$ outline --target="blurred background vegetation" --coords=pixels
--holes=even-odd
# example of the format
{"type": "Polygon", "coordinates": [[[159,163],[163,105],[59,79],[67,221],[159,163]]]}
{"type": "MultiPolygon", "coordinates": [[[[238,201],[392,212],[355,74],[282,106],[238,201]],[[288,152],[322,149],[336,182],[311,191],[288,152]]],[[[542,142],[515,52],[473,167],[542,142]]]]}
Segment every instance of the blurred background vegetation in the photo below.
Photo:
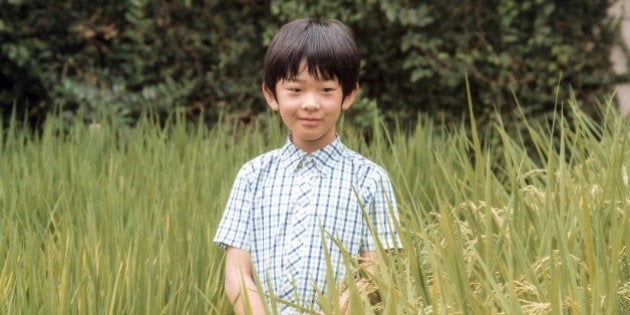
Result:
{"type": "Polygon", "coordinates": [[[131,125],[148,110],[164,118],[175,112],[184,112],[189,119],[211,125],[221,121],[251,124],[266,107],[260,92],[262,59],[272,36],[282,24],[299,17],[316,16],[341,20],[354,30],[363,59],[361,77],[362,95],[346,118],[358,124],[371,124],[376,116],[411,126],[420,114],[426,114],[442,125],[456,123],[467,113],[466,77],[469,81],[473,110],[481,126],[498,112],[507,128],[518,127],[517,99],[528,118],[534,119],[562,109],[562,102],[573,94],[585,112],[595,114],[594,106],[612,93],[614,84],[627,79],[625,75],[612,74],[609,58],[610,49],[618,39],[618,23],[607,16],[606,11],[612,0],[479,0],[445,1],[395,0],[316,0],[299,1],[255,0],[88,0],[0,0],[0,106],[5,124],[12,113],[37,128],[50,113],[60,113],[69,124],[80,122],[93,123],[102,112],[113,115],[131,125]]]}

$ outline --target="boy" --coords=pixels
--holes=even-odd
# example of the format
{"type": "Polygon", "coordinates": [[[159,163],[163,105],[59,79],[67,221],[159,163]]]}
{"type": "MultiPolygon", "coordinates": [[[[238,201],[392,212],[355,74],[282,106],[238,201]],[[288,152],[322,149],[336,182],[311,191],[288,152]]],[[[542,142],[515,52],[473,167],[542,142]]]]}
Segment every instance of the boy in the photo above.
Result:
{"type": "MultiPolygon", "coordinates": [[[[346,275],[342,252],[332,239],[338,240],[352,256],[375,260],[377,242],[370,231],[361,207],[366,211],[380,241],[386,249],[401,247],[390,213],[391,208],[397,216],[394,196],[388,176],[382,168],[344,146],[336,134],[336,124],[342,112],[351,106],[359,91],[358,78],[360,58],[352,33],[346,26],[336,20],[300,19],[287,24],[277,33],[269,47],[264,60],[262,91],[270,108],[278,113],[290,132],[286,143],[283,147],[258,156],[244,165],[238,173],[214,242],[226,249],[225,291],[238,314],[244,312],[243,295],[247,294],[251,307],[255,314],[264,313],[264,303],[270,303],[271,299],[261,300],[254,279],[256,274],[264,293],[304,308],[318,310],[316,290],[325,291],[327,286],[325,255],[329,255],[332,265],[334,279],[337,283],[346,275]]],[[[279,302],[279,312],[283,314],[299,312],[294,308],[279,302]]]]}

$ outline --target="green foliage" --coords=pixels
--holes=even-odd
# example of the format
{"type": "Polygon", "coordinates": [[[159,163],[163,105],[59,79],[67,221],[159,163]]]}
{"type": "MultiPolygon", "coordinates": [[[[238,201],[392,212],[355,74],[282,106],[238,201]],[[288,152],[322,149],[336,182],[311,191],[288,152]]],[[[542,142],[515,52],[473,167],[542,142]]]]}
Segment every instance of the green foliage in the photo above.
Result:
{"type": "Polygon", "coordinates": [[[38,121],[60,104],[69,116],[90,122],[97,107],[107,107],[132,122],[144,111],[157,108],[166,114],[180,109],[194,119],[215,122],[219,115],[226,119],[248,122],[266,108],[260,92],[260,70],[266,46],[277,29],[284,23],[299,17],[312,16],[340,19],[355,31],[363,58],[361,80],[365,102],[376,102],[385,118],[406,117],[404,123],[413,123],[419,112],[427,113],[440,122],[458,122],[466,112],[465,76],[469,78],[476,114],[483,125],[498,110],[509,127],[517,116],[514,93],[530,118],[555,111],[559,102],[569,98],[569,85],[586,111],[611,90],[613,84],[622,80],[611,73],[608,56],[610,48],[617,38],[616,23],[607,17],[606,11],[611,1],[517,0],[470,0],[454,2],[394,0],[248,1],[191,0],[179,1],[118,0],[113,1],[15,0],[0,2],[0,104],[5,119],[14,108],[38,121]]]}
{"type": "Polygon", "coordinates": [[[58,105],[81,121],[91,121],[98,107],[105,107],[131,121],[147,110],[160,110],[167,114],[181,107],[192,116],[215,121],[218,114],[223,111],[241,113],[254,108],[259,99],[259,65],[262,55],[258,16],[265,15],[266,8],[263,4],[249,5],[222,1],[182,2],[132,0],[126,1],[58,1],[26,0],[18,2],[0,2],[0,18],[5,25],[0,32],[0,73],[3,80],[0,104],[6,114],[16,102],[20,110],[29,112],[32,118],[41,118],[58,105]]]}

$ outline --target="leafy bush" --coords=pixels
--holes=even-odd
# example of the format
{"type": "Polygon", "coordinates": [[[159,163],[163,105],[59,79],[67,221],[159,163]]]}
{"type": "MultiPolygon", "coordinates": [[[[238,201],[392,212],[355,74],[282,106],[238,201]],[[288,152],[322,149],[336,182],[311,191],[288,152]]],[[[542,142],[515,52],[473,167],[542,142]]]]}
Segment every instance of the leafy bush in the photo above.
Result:
{"type": "Polygon", "coordinates": [[[265,6],[261,4],[256,6],[220,1],[186,2],[161,2],[141,0],[117,1],[60,1],[26,0],[0,3],[0,19],[4,26],[0,35],[2,40],[0,72],[7,80],[0,103],[7,114],[15,102],[21,111],[29,111],[32,118],[38,118],[58,104],[81,120],[91,121],[100,108],[134,121],[141,112],[151,109],[161,112],[171,112],[180,106],[194,115],[203,114],[213,117],[221,111],[242,112],[253,108],[258,97],[259,62],[263,55],[257,17],[265,14],[265,6]],[[26,80],[36,81],[37,93],[26,80]]]}
{"type": "MultiPolygon", "coordinates": [[[[265,49],[275,31],[284,23],[299,17],[318,16],[342,20],[354,30],[363,56],[362,71],[363,105],[377,103],[380,113],[386,117],[408,117],[407,122],[414,122],[418,112],[428,113],[438,121],[455,122],[466,112],[465,76],[469,77],[475,114],[483,121],[497,111],[509,125],[515,108],[514,93],[531,117],[554,111],[558,100],[568,99],[571,88],[586,111],[620,79],[611,73],[608,57],[610,48],[617,38],[616,23],[605,15],[611,1],[507,0],[449,2],[396,0],[392,1],[360,0],[332,1],[248,1],[191,0],[180,1],[116,0],[112,1],[12,0],[0,2],[0,106],[5,117],[15,108],[36,122],[60,104],[68,116],[87,121],[93,120],[96,111],[105,109],[132,122],[148,108],[165,114],[182,109],[192,118],[215,122],[219,116],[248,122],[266,108],[260,93],[260,69],[265,49]],[[562,93],[554,96],[557,86],[562,93]]],[[[356,113],[363,106],[348,115],[359,120],[364,116],[356,113]]]]}

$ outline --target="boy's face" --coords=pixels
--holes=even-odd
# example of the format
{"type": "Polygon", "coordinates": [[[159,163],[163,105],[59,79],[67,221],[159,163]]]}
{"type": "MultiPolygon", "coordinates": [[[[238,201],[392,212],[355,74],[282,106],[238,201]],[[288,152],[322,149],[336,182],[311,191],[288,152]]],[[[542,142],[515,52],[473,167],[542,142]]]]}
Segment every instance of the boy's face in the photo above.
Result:
{"type": "Polygon", "coordinates": [[[343,99],[342,89],[337,79],[331,80],[316,79],[307,71],[304,61],[301,66],[299,75],[293,81],[285,80],[279,81],[276,85],[276,96],[263,83],[263,92],[267,102],[271,109],[279,112],[283,121],[291,132],[293,144],[309,153],[313,152],[333,142],[336,136],[336,123],[340,116],[341,111],[349,108],[357,95],[359,88],[357,84],[353,91],[343,99]]]}

